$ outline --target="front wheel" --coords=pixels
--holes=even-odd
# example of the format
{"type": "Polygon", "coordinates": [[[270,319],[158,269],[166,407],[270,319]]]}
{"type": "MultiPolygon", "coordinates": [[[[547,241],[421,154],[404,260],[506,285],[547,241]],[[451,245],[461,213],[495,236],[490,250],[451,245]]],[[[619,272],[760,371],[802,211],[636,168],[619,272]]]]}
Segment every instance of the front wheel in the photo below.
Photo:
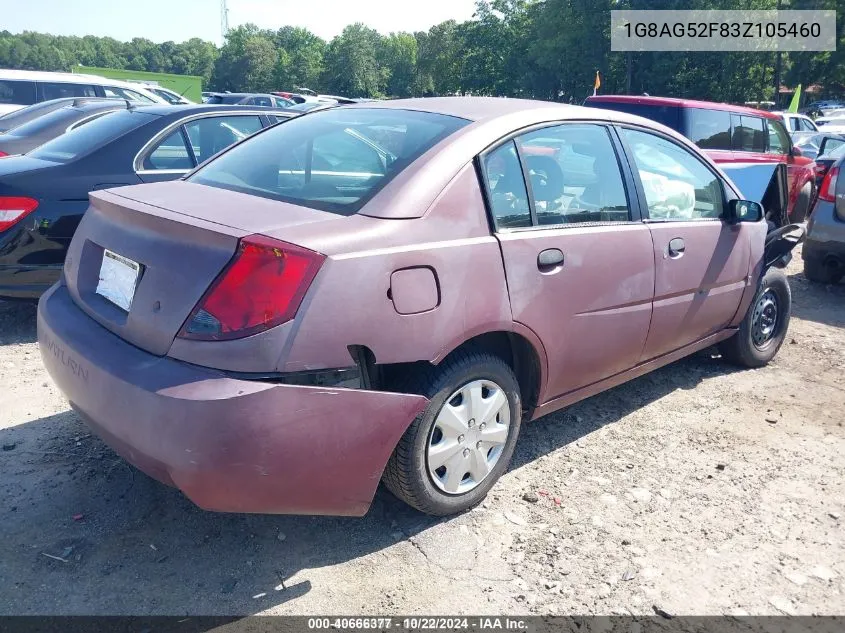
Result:
{"type": "Polygon", "coordinates": [[[428,367],[410,378],[407,391],[427,396],[430,400],[428,407],[414,420],[399,442],[385,469],[382,482],[396,496],[420,511],[437,516],[444,516],[461,512],[479,503],[507,468],[511,459],[521,424],[521,403],[518,383],[510,367],[499,357],[483,352],[457,353],[438,367],[428,367]]]}
{"type": "Polygon", "coordinates": [[[778,352],[786,336],[791,314],[791,291],[786,277],[780,269],[770,268],[761,281],[756,294],[736,334],[718,346],[724,358],[732,363],[751,368],[762,367],[769,363],[778,352]]]}

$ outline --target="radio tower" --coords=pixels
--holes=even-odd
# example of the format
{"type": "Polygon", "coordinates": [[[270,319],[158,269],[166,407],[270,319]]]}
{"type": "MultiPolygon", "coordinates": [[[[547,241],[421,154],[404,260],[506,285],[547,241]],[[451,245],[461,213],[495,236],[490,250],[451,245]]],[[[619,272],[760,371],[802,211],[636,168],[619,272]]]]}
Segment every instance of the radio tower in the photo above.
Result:
{"type": "Polygon", "coordinates": [[[226,0],[221,0],[221,13],[220,17],[221,21],[221,34],[224,40],[229,30],[228,21],[228,9],[226,0]]]}

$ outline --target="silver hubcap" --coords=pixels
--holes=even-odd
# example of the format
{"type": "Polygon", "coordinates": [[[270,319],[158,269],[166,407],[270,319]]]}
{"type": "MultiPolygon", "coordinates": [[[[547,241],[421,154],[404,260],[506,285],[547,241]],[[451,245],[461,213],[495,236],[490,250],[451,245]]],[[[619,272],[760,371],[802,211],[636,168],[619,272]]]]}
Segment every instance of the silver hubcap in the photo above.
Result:
{"type": "Polygon", "coordinates": [[[767,290],[759,299],[755,306],[752,321],[752,341],[757,348],[761,349],[769,343],[774,335],[778,322],[778,301],[777,296],[772,290],[767,290]]]}
{"type": "Polygon", "coordinates": [[[477,380],[463,386],[451,395],[438,413],[430,435],[426,453],[426,461],[429,474],[437,488],[449,494],[463,494],[477,487],[488,475],[500,458],[509,433],[510,411],[508,400],[503,390],[495,383],[485,380],[477,380]]]}

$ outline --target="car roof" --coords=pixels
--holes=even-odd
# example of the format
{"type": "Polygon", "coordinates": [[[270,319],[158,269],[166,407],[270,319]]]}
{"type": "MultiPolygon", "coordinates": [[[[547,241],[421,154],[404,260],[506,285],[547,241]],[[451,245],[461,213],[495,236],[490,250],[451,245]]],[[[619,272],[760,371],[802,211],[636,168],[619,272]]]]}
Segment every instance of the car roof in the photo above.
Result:
{"type": "Polygon", "coordinates": [[[87,82],[92,84],[112,86],[130,87],[132,84],[116,79],[111,79],[96,75],[80,73],[53,72],[41,71],[16,70],[0,69],[0,79],[32,81],[46,81],[64,83],[74,83],[87,82]]]}
{"type": "Polygon", "coordinates": [[[425,98],[400,99],[369,102],[360,102],[343,106],[344,108],[391,109],[400,109],[421,111],[457,117],[472,121],[488,120],[527,110],[546,110],[554,107],[564,113],[571,113],[570,108],[583,109],[590,118],[596,118],[596,110],[545,101],[491,97],[429,97],[425,98]]]}
{"type": "Polygon", "coordinates": [[[676,98],[627,95],[600,95],[588,97],[586,101],[590,103],[632,103],[642,105],[670,106],[686,108],[697,108],[724,111],[742,114],[747,114],[772,119],[778,119],[778,115],[772,112],[748,107],[722,103],[676,98]]]}
{"type": "Polygon", "coordinates": [[[161,116],[168,116],[174,114],[190,115],[195,113],[214,112],[252,113],[261,114],[274,113],[296,115],[301,115],[301,112],[284,108],[277,108],[265,107],[259,108],[246,105],[230,104],[209,104],[137,105],[133,103],[132,109],[141,112],[161,116]]]}

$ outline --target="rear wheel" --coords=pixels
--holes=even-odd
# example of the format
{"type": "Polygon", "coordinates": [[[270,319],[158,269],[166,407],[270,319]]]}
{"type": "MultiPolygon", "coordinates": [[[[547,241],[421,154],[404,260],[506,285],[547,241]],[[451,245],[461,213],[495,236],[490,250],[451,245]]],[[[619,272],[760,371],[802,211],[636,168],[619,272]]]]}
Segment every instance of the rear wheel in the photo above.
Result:
{"type": "Polygon", "coordinates": [[[835,267],[828,264],[822,260],[814,259],[804,260],[804,276],[811,281],[824,284],[837,283],[840,281],[843,275],[835,267]]]}
{"type": "Polygon", "coordinates": [[[439,366],[425,369],[411,377],[403,390],[427,396],[430,400],[428,407],[412,423],[401,439],[388,463],[383,476],[384,485],[395,495],[416,509],[429,514],[441,516],[462,512],[480,502],[509,465],[521,425],[521,403],[518,383],[510,367],[499,357],[483,352],[460,352],[439,366]]]}
{"type": "Polygon", "coordinates": [[[791,291],[785,275],[778,269],[771,268],[767,271],[760,284],[758,290],[738,331],[734,336],[720,344],[719,348],[724,358],[732,363],[752,368],[761,367],[769,363],[777,353],[785,338],[789,324],[791,309],[791,291]]]}
{"type": "Polygon", "coordinates": [[[794,223],[804,222],[808,215],[813,194],[813,184],[808,182],[801,189],[789,220],[794,223]]]}

